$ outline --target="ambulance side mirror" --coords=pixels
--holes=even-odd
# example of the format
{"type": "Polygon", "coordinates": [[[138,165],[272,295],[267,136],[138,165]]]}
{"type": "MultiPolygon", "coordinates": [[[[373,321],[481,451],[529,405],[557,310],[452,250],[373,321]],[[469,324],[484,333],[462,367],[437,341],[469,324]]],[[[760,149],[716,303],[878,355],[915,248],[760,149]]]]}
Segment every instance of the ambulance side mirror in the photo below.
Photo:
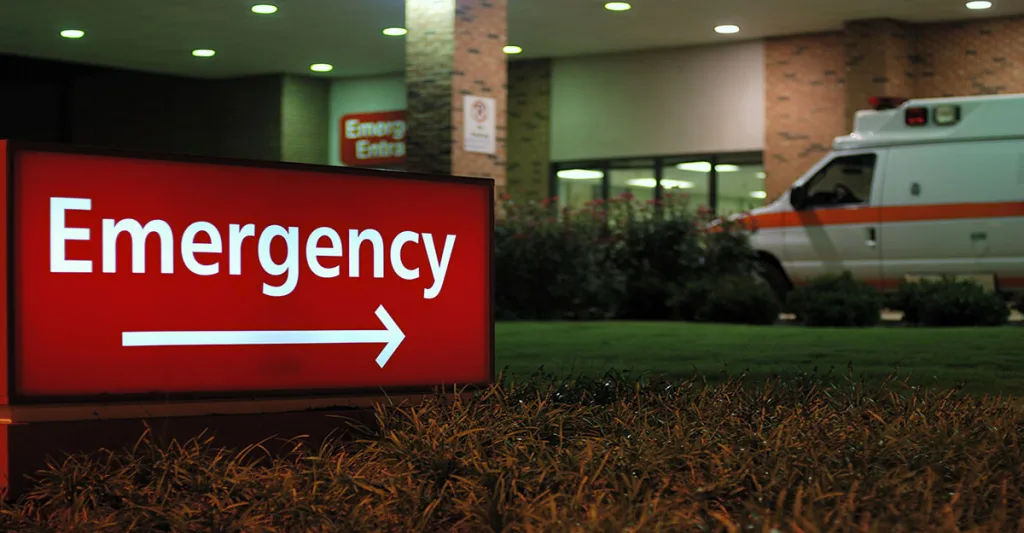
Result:
{"type": "Polygon", "coordinates": [[[795,186],[790,191],[790,203],[795,210],[801,210],[806,206],[807,200],[807,190],[805,186],[795,186]]]}

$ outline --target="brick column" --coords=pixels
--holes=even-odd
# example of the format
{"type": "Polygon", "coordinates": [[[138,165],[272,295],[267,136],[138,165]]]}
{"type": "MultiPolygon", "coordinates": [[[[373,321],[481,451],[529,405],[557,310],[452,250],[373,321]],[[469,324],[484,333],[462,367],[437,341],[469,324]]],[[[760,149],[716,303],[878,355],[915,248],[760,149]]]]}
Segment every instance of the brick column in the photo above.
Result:
{"type": "Polygon", "coordinates": [[[870,96],[912,97],[914,76],[912,60],[913,52],[912,28],[895,20],[876,19],[846,22],[845,29],[846,91],[845,122],[847,131],[852,129],[854,112],[867,108],[870,96]]]}
{"type": "Polygon", "coordinates": [[[502,50],[507,40],[507,0],[406,0],[406,72],[408,127],[406,169],[414,171],[494,178],[499,188],[504,187],[506,179],[507,59],[502,50]],[[463,151],[463,96],[468,94],[496,99],[497,153],[493,155],[467,152],[463,151]]]}
{"type": "Polygon", "coordinates": [[[839,32],[768,39],[765,44],[765,98],[766,124],[764,158],[764,168],[767,175],[766,182],[767,201],[772,201],[786,191],[792,184],[830,149],[833,138],[844,133],[843,117],[846,100],[846,81],[843,70],[844,56],[844,37],[839,32]]]}
{"type": "Polygon", "coordinates": [[[509,194],[539,199],[549,196],[550,139],[550,111],[551,59],[509,62],[509,78],[507,140],[507,184],[509,194]]]}

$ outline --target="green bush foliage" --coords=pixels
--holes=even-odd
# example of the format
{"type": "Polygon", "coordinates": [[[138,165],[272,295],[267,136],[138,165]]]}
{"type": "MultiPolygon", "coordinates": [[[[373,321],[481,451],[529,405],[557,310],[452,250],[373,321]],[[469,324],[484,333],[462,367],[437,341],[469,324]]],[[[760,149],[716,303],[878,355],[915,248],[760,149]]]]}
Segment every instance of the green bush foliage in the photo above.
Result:
{"type": "Polygon", "coordinates": [[[804,325],[815,327],[867,327],[876,325],[880,322],[883,298],[873,287],[854,280],[849,272],[835,275],[826,275],[815,278],[805,285],[795,288],[788,297],[787,306],[804,325]]]}
{"type": "Polygon", "coordinates": [[[759,325],[770,325],[777,321],[781,309],[774,292],[765,284],[752,275],[734,274],[710,277],[674,289],[673,296],[670,302],[674,311],[674,317],[689,321],[759,325]]]}
{"type": "Polygon", "coordinates": [[[525,320],[622,318],[629,319],[671,319],[675,310],[670,302],[679,288],[710,276],[727,276],[752,272],[757,259],[750,245],[748,228],[738,221],[720,221],[709,230],[714,217],[708,211],[690,209],[688,198],[669,194],[660,202],[638,200],[626,193],[608,202],[594,201],[581,208],[556,210],[557,199],[539,201],[519,200],[503,195],[499,207],[501,214],[495,226],[496,318],[525,320]]]}
{"type": "Polygon", "coordinates": [[[958,280],[951,278],[943,278],[938,280],[921,280],[912,282],[906,281],[902,283],[890,301],[891,308],[904,312],[904,321],[911,324],[933,327],[979,326],[997,326],[1007,323],[1010,313],[1009,307],[1003,297],[995,293],[987,291],[980,285],[970,280],[958,280]]]}
{"type": "Polygon", "coordinates": [[[290,453],[272,456],[255,447],[241,451],[217,449],[208,439],[160,446],[147,439],[134,449],[79,455],[56,461],[38,475],[38,485],[19,501],[0,507],[0,530],[13,533],[56,531],[67,533],[173,532],[214,531],[226,533],[317,532],[636,532],[847,531],[911,533],[1020,531],[1024,518],[1024,414],[1010,399],[968,397],[956,391],[919,390],[892,378],[872,387],[843,376],[803,375],[750,386],[737,380],[711,388],[698,381],[628,380],[612,374],[603,379],[557,380],[543,374],[525,382],[509,381],[467,399],[439,397],[418,406],[379,406],[376,433],[363,441],[296,442],[290,453]]]}

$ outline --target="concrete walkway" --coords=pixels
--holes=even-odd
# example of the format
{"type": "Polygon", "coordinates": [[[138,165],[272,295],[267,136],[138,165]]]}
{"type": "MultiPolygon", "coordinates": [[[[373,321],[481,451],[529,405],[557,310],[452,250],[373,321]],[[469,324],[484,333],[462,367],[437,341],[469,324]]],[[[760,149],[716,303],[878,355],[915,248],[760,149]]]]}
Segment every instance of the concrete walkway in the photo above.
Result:
{"type": "MultiPolygon", "coordinates": [[[[885,322],[898,322],[902,319],[903,313],[898,311],[883,310],[882,315],[882,320],[885,322]]],[[[1013,310],[1009,318],[1010,322],[1024,322],[1024,316],[1019,311],[1013,310]]],[[[782,313],[780,316],[780,320],[789,321],[795,320],[795,315],[786,313],[782,313]]]]}

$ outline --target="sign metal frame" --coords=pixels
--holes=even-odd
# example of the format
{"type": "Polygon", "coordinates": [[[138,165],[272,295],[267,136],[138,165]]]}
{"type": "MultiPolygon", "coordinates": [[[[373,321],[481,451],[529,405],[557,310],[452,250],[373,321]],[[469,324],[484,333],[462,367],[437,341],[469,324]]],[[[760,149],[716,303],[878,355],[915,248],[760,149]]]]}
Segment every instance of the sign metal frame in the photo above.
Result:
{"type": "Polygon", "coordinates": [[[0,141],[0,156],[6,159],[3,163],[6,174],[0,173],[5,182],[5,226],[2,235],[6,238],[5,265],[0,274],[6,276],[6,316],[0,322],[6,329],[5,363],[6,380],[7,405],[12,407],[63,404],[118,404],[152,402],[204,402],[222,400],[262,400],[421,394],[430,394],[442,386],[476,391],[494,384],[495,356],[495,341],[494,322],[495,297],[494,276],[495,183],[493,179],[435,175],[345,166],[334,166],[177,154],[23,141],[0,141]],[[261,390],[253,391],[209,391],[162,393],[79,395],[44,396],[23,394],[18,390],[15,317],[17,312],[15,296],[19,289],[15,286],[17,238],[14,228],[18,206],[15,202],[19,179],[17,161],[19,152],[38,152],[134,159],[156,162],[171,162],[308,172],[426,182],[482,187],[488,190],[488,249],[485,253],[488,266],[486,274],[489,345],[485,354],[488,380],[480,383],[439,383],[430,386],[354,388],[261,390]]]}

